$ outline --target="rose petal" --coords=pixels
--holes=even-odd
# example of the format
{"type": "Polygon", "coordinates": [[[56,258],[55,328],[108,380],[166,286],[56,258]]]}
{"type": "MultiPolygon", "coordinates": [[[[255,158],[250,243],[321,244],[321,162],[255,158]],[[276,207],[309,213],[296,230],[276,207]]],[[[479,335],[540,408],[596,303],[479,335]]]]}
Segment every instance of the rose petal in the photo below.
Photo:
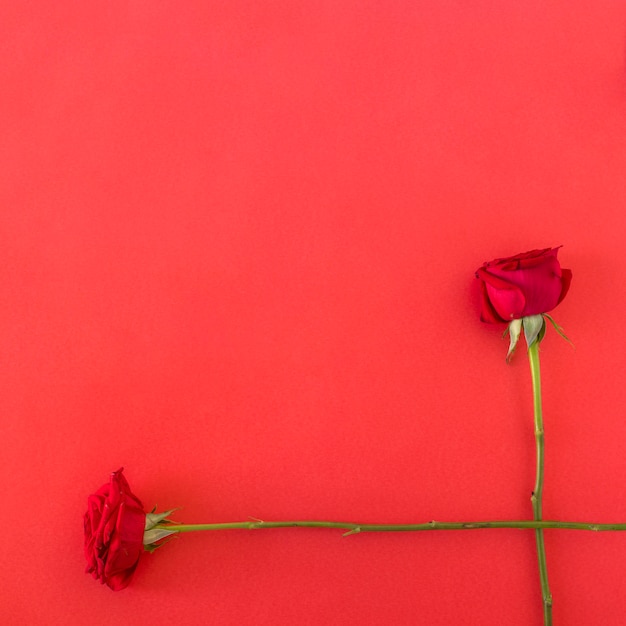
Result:
{"type": "Polygon", "coordinates": [[[141,501],[131,491],[121,469],[112,473],[108,484],[104,485],[88,498],[87,512],[84,516],[86,571],[114,590],[124,589],[130,581],[143,551],[143,535],[146,517],[141,501]]]}
{"type": "Polygon", "coordinates": [[[567,269],[561,269],[561,281],[562,285],[561,292],[557,304],[561,302],[567,294],[569,290],[571,283],[572,278],[572,274],[571,270],[567,269]]]}

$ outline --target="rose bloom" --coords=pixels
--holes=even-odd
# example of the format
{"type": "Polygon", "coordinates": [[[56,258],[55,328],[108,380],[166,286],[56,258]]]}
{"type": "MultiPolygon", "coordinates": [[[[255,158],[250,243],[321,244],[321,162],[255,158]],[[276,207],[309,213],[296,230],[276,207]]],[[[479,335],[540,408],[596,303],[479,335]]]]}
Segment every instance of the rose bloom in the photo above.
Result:
{"type": "Polygon", "coordinates": [[[481,294],[481,320],[490,323],[502,323],[528,316],[546,313],[553,309],[563,300],[569,288],[573,273],[568,269],[561,268],[557,256],[559,247],[530,251],[513,256],[484,263],[476,272],[476,277],[480,280],[481,294]]]}
{"type": "Polygon", "coordinates": [[[84,526],[85,540],[84,549],[88,565],[86,571],[103,584],[107,584],[113,590],[121,590],[129,584],[144,548],[143,539],[146,517],[141,501],[132,493],[121,469],[111,474],[110,482],[102,486],[96,493],[88,497],[88,509],[84,517],[84,526]]]}

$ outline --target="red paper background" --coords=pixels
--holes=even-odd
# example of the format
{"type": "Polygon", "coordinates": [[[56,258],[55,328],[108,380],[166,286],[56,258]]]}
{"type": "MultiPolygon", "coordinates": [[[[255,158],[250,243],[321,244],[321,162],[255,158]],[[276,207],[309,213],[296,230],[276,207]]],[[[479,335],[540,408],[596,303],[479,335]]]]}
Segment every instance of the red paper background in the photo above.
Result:
{"type": "MultiPolygon", "coordinates": [[[[116,595],[84,574],[82,520],[86,499],[120,465],[147,507],[181,507],[175,517],[184,522],[301,519],[407,522],[529,518],[534,459],[530,381],[523,350],[508,367],[500,329],[479,323],[474,271],[485,259],[563,243],[560,260],[575,273],[570,294],[554,314],[576,345],[575,351],[549,330],[542,349],[546,443],[545,518],[626,522],[623,317],[625,308],[626,4],[611,0],[327,2],[61,2],[5,3],[0,10],[1,286],[2,554],[0,612],[6,624],[112,625],[123,624],[388,624],[541,625],[542,617],[533,533],[525,530],[343,536],[338,531],[291,529],[186,535],[142,559],[132,586],[116,595]]],[[[623,625],[626,534],[548,531],[546,541],[556,626],[623,625]]]]}

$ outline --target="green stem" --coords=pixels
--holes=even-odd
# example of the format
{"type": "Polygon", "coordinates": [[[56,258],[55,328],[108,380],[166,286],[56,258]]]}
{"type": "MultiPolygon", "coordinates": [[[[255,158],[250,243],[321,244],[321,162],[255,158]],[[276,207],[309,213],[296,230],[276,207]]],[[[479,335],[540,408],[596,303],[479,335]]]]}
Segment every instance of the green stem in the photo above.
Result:
{"type": "Polygon", "coordinates": [[[474,521],[470,522],[442,522],[432,521],[427,523],[407,524],[364,524],[348,522],[320,521],[273,521],[252,520],[243,522],[236,522],[201,524],[159,524],[155,527],[182,533],[187,532],[225,530],[254,530],[266,528],[285,528],[289,527],[342,529],[348,531],[345,535],[356,534],[362,532],[398,532],[448,530],[501,529],[553,529],[578,530],[598,532],[607,531],[626,531],[626,523],[601,524],[584,522],[554,521],[547,520],[535,521],[507,520],[474,521]]]}
{"type": "MultiPolygon", "coordinates": [[[[536,446],[536,480],[531,498],[534,521],[542,521],[542,502],[544,475],[544,439],[539,354],[539,343],[536,339],[529,348],[528,353],[530,365],[533,393],[534,423],[536,446]]],[[[539,527],[535,531],[543,605],[544,625],[548,626],[552,625],[552,597],[549,586],[548,579],[543,529],[539,527]]]]}

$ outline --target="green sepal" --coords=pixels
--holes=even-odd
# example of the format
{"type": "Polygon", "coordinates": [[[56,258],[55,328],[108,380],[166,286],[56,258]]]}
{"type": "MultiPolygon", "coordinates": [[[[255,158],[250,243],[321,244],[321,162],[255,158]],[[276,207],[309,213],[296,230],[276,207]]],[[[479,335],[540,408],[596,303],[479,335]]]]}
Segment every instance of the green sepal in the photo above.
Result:
{"type": "Polygon", "coordinates": [[[573,346],[573,344],[570,339],[566,336],[562,328],[555,321],[549,314],[545,313],[544,312],[543,317],[546,319],[553,325],[557,333],[564,339],[573,346]]]}
{"type": "Polygon", "coordinates": [[[165,538],[178,532],[174,530],[169,530],[165,527],[157,527],[144,531],[143,540],[144,547],[155,544],[165,538]]]}
{"type": "Polygon", "coordinates": [[[144,548],[151,552],[163,543],[156,543],[178,531],[168,530],[166,526],[175,522],[167,518],[177,509],[172,509],[162,513],[155,513],[156,507],[150,513],[146,514],[145,528],[143,538],[144,548]]]}
{"type": "Polygon", "coordinates": [[[507,327],[507,329],[502,337],[506,336],[507,331],[510,336],[510,340],[509,349],[506,356],[506,362],[508,363],[512,357],[516,348],[521,333],[522,323],[522,319],[513,319],[507,327]]]}
{"type": "Polygon", "coordinates": [[[543,323],[537,337],[537,342],[540,343],[544,338],[546,331],[547,325],[544,323],[543,323]]]}
{"type": "Polygon", "coordinates": [[[177,509],[172,509],[163,513],[154,513],[156,506],[151,513],[146,514],[145,529],[147,532],[153,528],[158,524],[163,523],[172,523],[174,522],[166,518],[173,513],[177,509]]]}
{"type": "Polygon", "coordinates": [[[535,341],[540,342],[545,333],[545,322],[542,315],[538,313],[538,315],[525,316],[523,319],[524,334],[526,339],[527,345],[530,348],[535,341]]]}
{"type": "Polygon", "coordinates": [[[160,542],[161,543],[154,543],[144,544],[144,550],[150,553],[152,553],[158,549],[159,548],[171,541],[173,537],[170,537],[170,538],[160,542]]]}

